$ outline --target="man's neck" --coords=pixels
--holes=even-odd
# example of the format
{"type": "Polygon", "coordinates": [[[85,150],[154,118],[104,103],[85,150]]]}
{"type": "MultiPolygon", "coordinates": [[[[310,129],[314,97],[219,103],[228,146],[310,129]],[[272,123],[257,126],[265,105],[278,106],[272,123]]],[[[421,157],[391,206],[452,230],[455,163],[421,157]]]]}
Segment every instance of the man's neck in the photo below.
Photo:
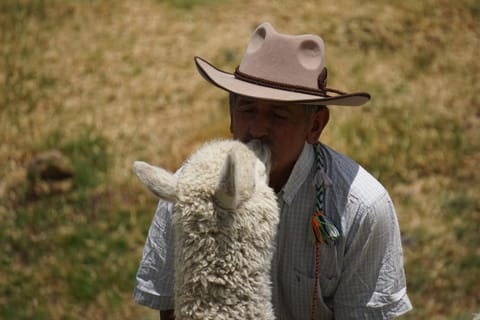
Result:
{"type": "Polygon", "coordinates": [[[270,174],[269,186],[278,194],[282,189],[289,194],[298,190],[299,186],[303,183],[310,172],[311,168],[315,161],[315,156],[314,149],[310,146],[309,148],[305,148],[297,155],[296,160],[287,165],[279,168],[273,165],[270,174]]]}
{"type": "Polygon", "coordinates": [[[279,193],[284,186],[287,182],[293,169],[295,162],[288,167],[281,170],[272,170],[269,177],[269,186],[274,189],[275,193],[279,193]]]}

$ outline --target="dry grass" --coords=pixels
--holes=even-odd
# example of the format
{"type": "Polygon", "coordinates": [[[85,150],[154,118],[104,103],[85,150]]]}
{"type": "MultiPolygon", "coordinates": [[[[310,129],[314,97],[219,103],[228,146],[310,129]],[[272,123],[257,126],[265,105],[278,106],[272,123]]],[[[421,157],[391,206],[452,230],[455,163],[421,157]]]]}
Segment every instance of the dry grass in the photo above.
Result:
{"type": "Polygon", "coordinates": [[[0,260],[0,318],[156,318],[156,313],[133,304],[131,297],[136,267],[155,202],[131,176],[130,165],[134,159],[142,159],[174,169],[201,142],[213,137],[228,136],[228,114],[225,94],[209,85],[195,72],[192,57],[199,55],[230,71],[238,63],[253,28],[261,22],[269,21],[281,31],[296,33],[311,32],[321,34],[326,42],[331,87],[369,91],[374,98],[369,105],[360,109],[332,108],[332,120],[322,140],[363,164],[386,185],[395,201],[405,241],[406,268],[410,296],[416,308],[407,319],[470,319],[472,313],[480,311],[480,203],[479,199],[480,123],[479,95],[480,7],[475,1],[371,1],[367,4],[352,0],[319,3],[314,1],[141,1],[9,1],[0,3],[0,213],[0,239],[7,247],[5,256],[0,260]],[[54,145],[76,157],[86,173],[84,179],[69,196],[32,200],[25,197],[25,167],[36,153],[54,145]],[[88,179],[89,170],[97,175],[97,182],[88,179]],[[108,170],[98,165],[98,161],[108,163],[108,170]]]}

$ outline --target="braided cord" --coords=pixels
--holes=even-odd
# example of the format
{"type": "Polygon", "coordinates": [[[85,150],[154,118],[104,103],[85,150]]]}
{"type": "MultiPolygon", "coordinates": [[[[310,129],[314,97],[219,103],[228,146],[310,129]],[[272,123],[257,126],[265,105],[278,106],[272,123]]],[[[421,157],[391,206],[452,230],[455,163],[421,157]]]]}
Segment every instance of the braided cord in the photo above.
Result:
{"type": "Polygon", "coordinates": [[[316,192],[316,201],[315,212],[311,219],[309,231],[311,239],[315,247],[315,260],[314,283],[311,311],[311,320],[315,319],[316,306],[318,297],[318,288],[320,268],[320,246],[324,242],[333,247],[340,236],[340,234],[338,230],[330,219],[326,216],[324,211],[325,201],[325,189],[326,181],[324,157],[321,149],[321,145],[318,141],[314,146],[316,158],[317,171],[316,192]],[[322,175],[322,182],[319,181],[319,175],[322,175]]]}
{"type": "Polygon", "coordinates": [[[310,225],[310,234],[312,242],[321,244],[325,241],[329,246],[334,246],[340,236],[339,232],[332,221],[325,214],[324,205],[325,207],[325,191],[326,179],[324,159],[320,143],[316,143],[314,146],[316,157],[317,172],[316,191],[316,201],[315,212],[312,217],[310,225]],[[320,175],[322,181],[318,181],[320,175]]]}

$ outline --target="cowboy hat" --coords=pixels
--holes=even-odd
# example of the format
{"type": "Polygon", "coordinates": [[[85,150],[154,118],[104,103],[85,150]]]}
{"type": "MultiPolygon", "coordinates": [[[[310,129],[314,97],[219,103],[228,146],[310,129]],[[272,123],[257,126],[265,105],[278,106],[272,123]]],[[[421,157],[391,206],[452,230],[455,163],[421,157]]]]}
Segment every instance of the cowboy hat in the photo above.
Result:
{"type": "Polygon", "coordinates": [[[364,92],[346,93],[326,87],[327,71],[325,64],[324,42],[319,36],[309,34],[293,36],[279,33],[268,23],[262,23],[255,31],[248,45],[242,61],[233,74],[220,70],[205,60],[199,57],[194,58],[198,71],[206,80],[220,88],[236,94],[253,98],[279,102],[320,105],[358,106],[370,101],[370,95],[364,92]]]}

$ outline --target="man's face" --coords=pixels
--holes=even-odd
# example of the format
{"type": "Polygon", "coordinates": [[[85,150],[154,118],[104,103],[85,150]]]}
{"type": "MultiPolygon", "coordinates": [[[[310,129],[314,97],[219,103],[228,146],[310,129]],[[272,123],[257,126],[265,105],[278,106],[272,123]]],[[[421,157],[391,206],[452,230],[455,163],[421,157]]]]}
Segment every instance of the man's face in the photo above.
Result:
{"type": "Polygon", "coordinates": [[[271,148],[272,158],[270,177],[270,185],[278,192],[286,182],[297,159],[303,149],[305,141],[312,143],[318,139],[320,132],[314,131],[317,126],[313,117],[307,117],[304,106],[299,105],[278,103],[237,96],[234,104],[231,110],[231,130],[234,138],[243,142],[247,142],[253,139],[258,139],[265,143],[271,148]]]}

